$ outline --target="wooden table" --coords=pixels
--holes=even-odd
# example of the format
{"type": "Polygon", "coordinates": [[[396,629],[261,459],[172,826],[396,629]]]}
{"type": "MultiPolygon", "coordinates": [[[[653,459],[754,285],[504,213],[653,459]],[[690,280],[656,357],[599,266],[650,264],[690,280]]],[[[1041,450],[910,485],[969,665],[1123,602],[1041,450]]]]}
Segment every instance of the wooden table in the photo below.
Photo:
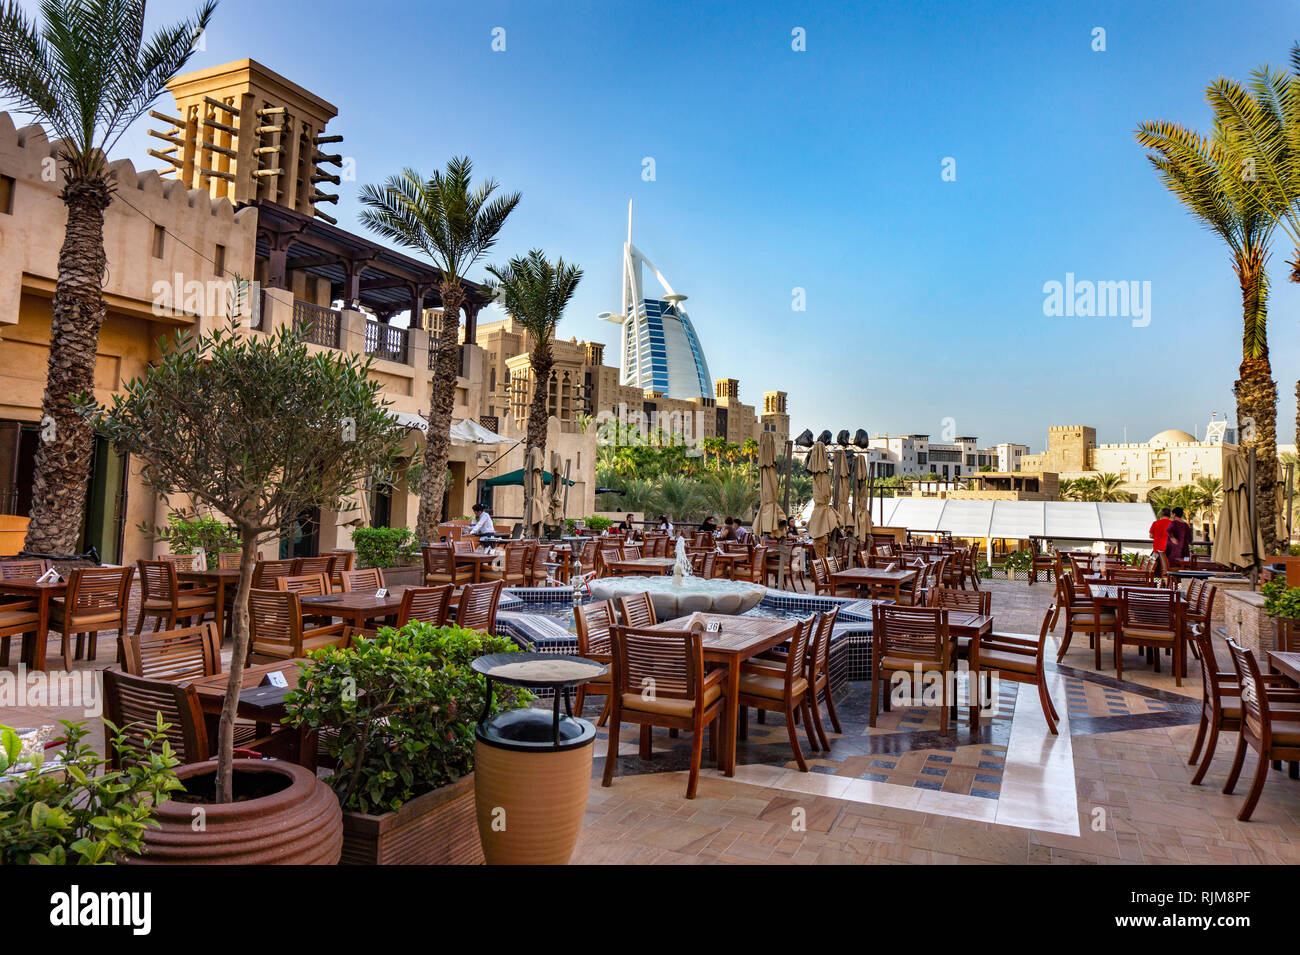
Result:
{"type": "Polygon", "coordinates": [[[492,563],[497,558],[496,554],[477,551],[454,553],[453,558],[456,564],[471,564],[473,569],[472,583],[480,583],[483,567],[492,563]]]}
{"type": "MultiPolygon", "coordinates": [[[[230,673],[224,672],[188,682],[196,691],[207,725],[210,743],[215,757],[218,737],[220,716],[225,701],[230,673]]],[[[304,657],[261,664],[249,664],[244,669],[241,683],[243,690],[256,689],[268,673],[279,671],[284,675],[291,690],[300,684],[311,661],[304,657]]],[[[273,752],[300,765],[315,768],[316,738],[314,730],[305,726],[299,729],[282,728],[276,735],[282,738],[283,748],[276,746],[273,752]]],[[[261,701],[246,700],[241,696],[236,716],[263,725],[278,727],[286,712],[283,700],[284,693],[268,693],[270,699],[261,701]]]]}
{"type": "Polygon", "coordinates": [[[726,575],[728,579],[735,579],[735,569],[737,563],[747,563],[750,559],[750,554],[746,552],[724,551],[714,551],[715,563],[720,563],[726,565],[726,575]]]}
{"type": "Polygon", "coordinates": [[[358,629],[364,629],[367,621],[396,614],[400,608],[404,594],[408,588],[405,584],[389,588],[386,597],[376,597],[374,592],[344,592],[325,595],[302,596],[300,602],[305,612],[309,609],[314,614],[338,617],[358,629]]]}
{"type": "Polygon", "coordinates": [[[31,634],[24,634],[20,659],[26,662],[33,670],[44,670],[46,666],[46,647],[48,636],[51,599],[66,596],[67,586],[66,580],[42,583],[36,578],[14,578],[0,581],[0,594],[10,594],[36,600],[38,609],[38,625],[34,640],[31,634]]]}
{"type": "Polygon", "coordinates": [[[618,574],[661,576],[670,573],[675,563],[675,558],[644,557],[639,559],[608,561],[606,566],[618,574]]]}
{"type": "Polygon", "coordinates": [[[1270,667],[1283,675],[1300,686],[1300,652],[1267,651],[1267,656],[1270,667]]]}
{"type": "MultiPolygon", "coordinates": [[[[724,775],[735,776],[739,709],[739,672],[741,663],[785,642],[793,636],[797,628],[797,621],[706,613],[697,615],[707,623],[715,620],[721,623],[722,631],[703,633],[703,657],[706,662],[721,664],[728,668],[725,693],[725,710],[728,728],[722,739],[724,775]]],[[[668,632],[681,632],[687,628],[695,615],[687,615],[656,624],[652,629],[668,632]]]]}
{"type": "MultiPolygon", "coordinates": [[[[978,652],[981,639],[992,632],[993,619],[991,615],[982,615],[966,611],[948,610],[948,621],[950,639],[955,643],[960,638],[967,638],[971,640],[968,662],[968,674],[969,718],[972,731],[979,728],[980,716],[978,652]]],[[[957,657],[954,646],[953,663],[955,669],[957,657]]]]}
{"type": "Polygon", "coordinates": [[[225,602],[227,591],[234,592],[237,588],[241,572],[239,568],[218,569],[203,570],[177,570],[178,581],[195,582],[203,586],[216,586],[216,608],[214,614],[214,620],[219,634],[226,636],[225,602]]]}
{"type": "Polygon", "coordinates": [[[919,572],[918,568],[909,569],[889,570],[881,568],[856,567],[834,572],[830,575],[833,591],[841,585],[860,587],[867,587],[873,594],[878,589],[890,589],[894,601],[901,601],[901,586],[910,581],[915,581],[919,572]]]}

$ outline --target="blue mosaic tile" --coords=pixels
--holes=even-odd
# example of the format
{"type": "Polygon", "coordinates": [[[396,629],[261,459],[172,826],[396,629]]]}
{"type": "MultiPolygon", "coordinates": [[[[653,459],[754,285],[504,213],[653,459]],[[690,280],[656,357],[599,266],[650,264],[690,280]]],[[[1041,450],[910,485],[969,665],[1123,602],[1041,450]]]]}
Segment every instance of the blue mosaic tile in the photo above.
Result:
{"type": "Polygon", "coordinates": [[[873,759],[869,761],[869,766],[893,769],[897,765],[896,761],[891,761],[879,759],[873,759]]]}
{"type": "Polygon", "coordinates": [[[934,791],[942,791],[942,783],[932,783],[919,780],[913,783],[913,788],[917,788],[934,791]]]}
{"type": "Polygon", "coordinates": [[[921,774],[933,776],[946,777],[947,769],[926,766],[921,769],[921,774]]]}
{"type": "Polygon", "coordinates": [[[889,777],[881,774],[865,773],[860,776],[861,779],[877,782],[889,782],[889,777]]]}
{"type": "Polygon", "coordinates": [[[932,754],[928,758],[932,760],[944,763],[952,763],[952,757],[941,756],[932,754]]]}
{"type": "Polygon", "coordinates": [[[981,769],[1003,770],[1003,764],[990,761],[980,760],[977,765],[981,769]]]}
{"type": "Polygon", "coordinates": [[[981,798],[993,799],[995,800],[999,798],[999,794],[997,792],[976,788],[972,788],[969,795],[981,798]]]}
{"type": "Polygon", "coordinates": [[[999,777],[988,774],[983,774],[977,773],[973,779],[977,782],[999,784],[1001,780],[999,777]]]}

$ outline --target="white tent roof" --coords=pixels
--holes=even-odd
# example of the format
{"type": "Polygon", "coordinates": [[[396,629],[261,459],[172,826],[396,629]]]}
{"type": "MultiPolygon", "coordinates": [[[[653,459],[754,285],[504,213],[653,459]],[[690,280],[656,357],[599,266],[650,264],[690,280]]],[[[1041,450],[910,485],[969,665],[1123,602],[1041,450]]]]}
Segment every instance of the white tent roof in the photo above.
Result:
{"type": "Polygon", "coordinates": [[[1026,539],[1033,536],[1077,540],[1147,540],[1150,522],[1155,518],[1151,506],[1145,503],[1113,503],[1038,501],[996,501],[904,497],[875,499],[872,511],[874,523],[883,526],[905,527],[918,531],[946,531],[957,537],[975,538],[1026,539]]]}
{"type": "MultiPolygon", "coordinates": [[[[490,431],[471,419],[454,419],[450,431],[451,444],[459,446],[498,444],[513,440],[490,431]]],[[[410,429],[427,431],[427,420],[421,415],[402,412],[390,412],[400,426],[410,429]]]]}

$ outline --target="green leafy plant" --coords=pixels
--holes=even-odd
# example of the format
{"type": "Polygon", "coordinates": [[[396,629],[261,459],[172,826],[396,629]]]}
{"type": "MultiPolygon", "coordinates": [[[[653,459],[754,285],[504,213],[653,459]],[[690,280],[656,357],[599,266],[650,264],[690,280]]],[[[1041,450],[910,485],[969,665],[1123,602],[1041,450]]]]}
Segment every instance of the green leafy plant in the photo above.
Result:
{"type": "Polygon", "coordinates": [[[1288,587],[1285,579],[1276,578],[1260,586],[1260,590],[1265,597],[1264,609],[1266,613],[1273,617],[1291,619],[1300,619],[1300,587],[1288,587]]]}
{"type": "Polygon", "coordinates": [[[352,539],[356,555],[357,566],[361,568],[386,568],[411,560],[419,552],[419,542],[409,528],[366,527],[353,529],[352,539]]]}
{"type": "Polygon", "coordinates": [[[1032,565],[1032,552],[1028,549],[1021,549],[1006,556],[1004,563],[1004,567],[1009,571],[1020,572],[1029,570],[1032,565]]]}
{"type": "Polygon", "coordinates": [[[167,526],[146,529],[154,539],[166,542],[174,554],[190,554],[202,551],[205,555],[207,566],[216,566],[218,553],[238,552],[241,548],[241,539],[237,528],[211,517],[190,516],[180,511],[174,511],[169,514],[167,526]]]}
{"type": "Polygon", "coordinates": [[[601,516],[590,516],[585,519],[585,524],[588,530],[598,533],[602,533],[610,528],[615,523],[612,519],[601,516]]]}
{"type": "MultiPolygon", "coordinates": [[[[322,734],[321,747],[336,767],[327,780],[345,810],[366,813],[394,811],[417,796],[453,783],[473,770],[476,722],[484,705],[487,681],[469,667],[473,659],[484,654],[512,652],[518,649],[509,639],[453,626],[439,628],[415,621],[400,629],[382,628],[375,638],[358,640],[350,649],[326,648],[312,653],[311,683],[287,696],[288,723],[330,730],[322,734]]],[[[527,692],[500,686],[494,696],[492,714],[517,707],[532,699],[527,692]]]]}
{"type": "MultiPolygon", "coordinates": [[[[36,755],[31,767],[0,788],[0,866],[33,864],[56,865],[110,864],[144,852],[144,833],[153,822],[156,805],[167,798],[167,793],[184,788],[172,770],[179,764],[165,736],[169,727],[158,713],[157,727],[145,734],[145,753],[132,749],[118,729],[105,720],[105,729],[115,734],[106,742],[117,752],[122,769],[111,769],[109,761],[83,742],[89,732],[82,723],[65,722],[61,766],[44,771],[44,755],[36,755]]],[[[19,760],[20,744],[14,729],[0,725],[0,775],[13,768],[19,760]]]]}

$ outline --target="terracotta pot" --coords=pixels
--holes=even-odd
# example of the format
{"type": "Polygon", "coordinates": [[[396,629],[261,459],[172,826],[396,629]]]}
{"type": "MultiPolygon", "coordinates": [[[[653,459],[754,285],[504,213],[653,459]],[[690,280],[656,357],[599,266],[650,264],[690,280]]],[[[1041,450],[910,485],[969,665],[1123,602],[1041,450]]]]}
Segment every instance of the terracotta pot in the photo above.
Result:
{"type": "MultiPolygon", "coordinates": [[[[339,862],[342,840],[342,815],[336,796],[311,770],[289,762],[251,759],[234,761],[235,789],[238,794],[240,777],[263,776],[270,786],[282,781],[284,788],[257,798],[223,804],[165,801],[158,806],[157,820],[161,827],[145,830],[146,855],[128,860],[133,864],[295,864],[333,865],[339,862]]],[[[176,773],[182,782],[216,774],[217,761],[210,760],[178,767],[176,773]]]]}
{"type": "Polygon", "coordinates": [[[484,858],[475,820],[474,805],[474,775],[470,774],[455,783],[416,797],[394,812],[377,815],[343,812],[343,847],[341,863],[345,865],[482,865],[484,858]]]}
{"type": "Polygon", "coordinates": [[[476,742],[475,777],[478,829],[487,863],[494,865],[563,865],[569,862],[583,822],[591,779],[594,750],[594,734],[582,745],[570,749],[525,751],[476,742]]]}

